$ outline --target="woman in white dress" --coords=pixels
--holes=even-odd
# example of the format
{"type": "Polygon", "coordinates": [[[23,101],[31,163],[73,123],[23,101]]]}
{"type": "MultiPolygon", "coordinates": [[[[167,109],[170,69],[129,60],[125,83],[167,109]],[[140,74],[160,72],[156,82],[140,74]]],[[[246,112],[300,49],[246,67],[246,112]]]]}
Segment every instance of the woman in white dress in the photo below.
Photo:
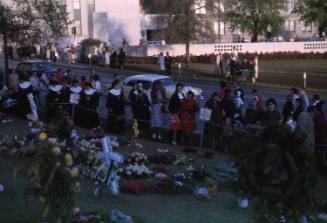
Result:
{"type": "Polygon", "coordinates": [[[255,65],[255,78],[257,81],[259,74],[259,67],[258,62],[259,64],[258,57],[257,55],[254,59],[255,65]]]}

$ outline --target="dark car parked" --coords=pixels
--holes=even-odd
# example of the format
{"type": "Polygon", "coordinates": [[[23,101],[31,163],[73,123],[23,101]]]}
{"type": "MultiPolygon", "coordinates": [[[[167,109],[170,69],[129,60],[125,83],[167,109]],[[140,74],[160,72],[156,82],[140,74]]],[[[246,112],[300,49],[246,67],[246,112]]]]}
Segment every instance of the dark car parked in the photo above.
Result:
{"type": "Polygon", "coordinates": [[[43,73],[44,73],[48,76],[52,75],[55,71],[51,63],[47,62],[48,61],[36,60],[26,60],[28,61],[24,61],[17,64],[15,72],[16,70],[17,74],[26,72],[28,75],[28,76],[32,75],[33,72],[37,72],[39,76],[43,73]]]}

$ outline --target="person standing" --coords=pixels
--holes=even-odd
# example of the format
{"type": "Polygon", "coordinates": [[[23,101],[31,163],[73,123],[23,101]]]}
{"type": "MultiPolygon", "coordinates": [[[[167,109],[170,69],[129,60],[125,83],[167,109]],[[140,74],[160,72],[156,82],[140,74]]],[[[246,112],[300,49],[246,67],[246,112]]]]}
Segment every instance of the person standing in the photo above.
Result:
{"type": "Polygon", "coordinates": [[[296,105],[295,110],[293,114],[293,117],[294,121],[297,121],[299,116],[300,116],[301,113],[305,110],[303,104],[303,100],[301,98],[297,98],[296,101],[296,105]]]}
{"type": "Polygon", "coordinates": [[[309,106],[306,111],[302,112],[299,117],[298,120],[297,125],[298,123],[298,129],[306,136],[305,141],[307,148],[312,154],[314,154],[315,134],[315,128],[313,119],[316,108],[313,106],[309,106]]]}
{"type": "Polygon", "coordinates": [[[107,102],[108,113],[107,124],[107,131],[110,133],[120,134],[124,133],[125,121],[125,102],[122,90],[120,84],[120,80],[115,80],[117,81],[113,82],[111,88],[108,93],[107,102]]]}
{"type": "Polygon", "coordinates": [[[14,94],[18,92],[20,80],[19,82],[19,75],[13,70],[9,75],[9,81],[8,79],[9,85],[9,92],[12,94],[14,94]]]}
{"type": "Polygon", "coordinates": [[[165,90],[162,85],[161,81],[155,81],[157,82],[153,83],[152,89],[150,93],[151,103],[151,120],[152,126],[154,130],[152,137],[154,139],[162,140],[162,129],[164,125],[163,120],[164,114],[166,109],[165,108],[165,104],[167,101],[165,90]]]}
{"type": "Polygon", "coordinates": [[[119,62],[119,69],[123,70],[124,68],[125,61],[126,55],[123,49],[124,48],[121,48],[118,56],[119,62]]]}
{"type": "Polygon", "coordinates": [[[171,98],[169,102],[169,107],[168,105],[169,111],[169,112],[174,113],[178,113],[179,109],[180,111],[180,106],[183,101],[185,98],[185,96],[183,92],[182,93],[183,87],[184,86],[180,83],[177,83],[176,86],[175,91],[171,98]]]}
{"type": "Polygon", "coordinates": [[[180,109],[180,113],[179,111],[180,116],[182,131],[184,138],[184,139],[191,147],[192,143],[192,134],[196,129],[196,115],[199,111],[199,105],[195,99],[195,95],[192,91],[188,91],[187,94],[186,98],[181,104],[180,109]]]}
{"type": "Polygon", "coordinates": [[[118,55],[116,51],[114,51],[111,56],[111,60],[110,58],[111,64],[111,68],[115,69],[116,68],[118,55]]]}
{"type": "Polygon", "coordinates": [[[267,126],[274,125],[280,124],[279,123],[281,119],[281,116],[278,110],[277,109],[277,103],[275,99],[271,98],[270,97],[266,103],[266,105],[267,109],[264,114],[264,121],[267,126]]]}
{"type": "Polygon", "coordinates": [[[100,80],[99,75],[96,74],[92,77],[91,82],[92,88],[96,90],[99,95],[103,94],[102,93],[102,89],[100,80]]]}
{"type": "Polygon", "coordinates": [[[76,125],[80,125],[81,121],[81,114],[80,109],[77,105],[79,104],[81,98],[81,94],[83,90],[81,86],[79,84],[78,80],[73,80],[72,85],[73,86],[69,88],[69,91],[67,95],[68,97],[66,100],[66,102],[70,104],[67,110],[68,114],[73,116],[72,117],[72,119],[76,125]]]}
{"type": "Polygon", "coordinates": [[[294,109],[292,101],[292,94],[291,96],[290,94],[286,96],[286,101],[284,105],[282,113],[283,117],[283,123],[287,123],[286,122],[288,119],[289,115],[291,115],[294,111],[294,109]]]}
{"type": "Polygon", "coordinates": [[[26,119],[28,114],[33,114],[35,118],[39,119],[38,118],[38,113],[37,111],[35,98],[33,94],[33,87],[31,83],[27,79],[26,75],[22,75],[20,79],[20,81],[18,89],[18,112],[20,116],[24,119],[26,119]]]}
{"type": "Polygon", "coordinates": [[[306,93],[304,89],[299,89],[299,97],[302,99],[303,103],[303,107],[306,111],[307,108],[310,104],[309,98],[306,93]]]}
{"type": "Polygon", "coordinates": [[[262,111],[264,110],[264,102],[262,97],[260,93],[257,89],[253,89],[252,92],[252,94],[254,98],[256,101],[256,108],[262,111]]]}
{"type": "Polygon", "coordinates": [[[100,123],[98,117],[97,108],[99,105],[99,96],[95,89],[93,89],[91,84],[89,82],[85,82],[85,89],[81,92],[81,96],[79,104],[79,110],[82,118],[81,119],[80,124],[82,127],[89,128],[93,128],[97,127],[100,123]]]}
{"type": "Polygon", "coordinates": [[[46,97],[46,121],[49,123],[55,119],[59,113],[59,112],[63,107],[63,103],[65,103],[65,97],[64,90],[63,86],[54,80],[53,80],[50,82],[48,95],[46,97]]]}
{"type": "Polygon", "coordinates": [[[162,52],[159,54],[158,61],[158,62],[160,69],[160,71],[165,71],[166,70],[165,65],[165,58],[162,52]]]}
{"type": "Polygon", "coordinates": [[[231,90],[227,88],[225,91],[225,95],[221,102],[222,104],[222,110],[224,118],[224,119],[228,118],[232,119],[233,118],[236,111],[234,102],[233,101],[233,97],[232,92],[231,90]]]}
{"type": "Polygon", "coordinates": [[[223,65],[222,55],[220,51],[216,56],[215,72],[217,75],[218,76],[222,76],[222,63],[223,65]]]}
{"type": "Polygon", "coordinates": [[[258,56],[255,56],[254,59],[254,75],[255,81],[256,83],[259,77],[259,60],[258,56]]]}
{"type": "Polygon", "coordinates": [[[136,88],[131,90],[130,95],[130,100],[132,107],[133,117],[137,122],[142,135],[143,134],[150,124],[151,115],[150,108],[150,102],[148,97],[143,87],[142,83],[137,83],[136,88]]]}
{"type": "Polygon", "coordinates": [[[209,139],[211,143],[211,148],[213,149],[217,149],[217,140],[221,137],[224,117],[223,118],[222,105],[221,100],[218,93],[216,92],[214,93],[213,93],[210,99],[206,102],[205,107],[206,108],[210,110],[211,110],[211,114],[210,121],[206,123],[205,128],[205,134],[209,139]]]}
{"type": "Polygon", "coordinates": [[[253,85],[254,84],[256,83],[256,79],[255,74],[256,76],[255,71],[256,73],[255,68],[255,63],[254,59],[251,59],[249,65],[249,75],[251,79],[253,85]]]}
{"type": "Polygon", "coordinates": [[[167,75],[171,75],[172,73],[172,58],[169,54],[169,52],[167,52],[165,58],[164,56],[165,65],[166,73],[167,75]]]}
{"type": "Polygon", "coordinates": [[[108,51],[106,51],[105,54],[105,65],[108,69],[110,66],[110,55],[108,51]]]}

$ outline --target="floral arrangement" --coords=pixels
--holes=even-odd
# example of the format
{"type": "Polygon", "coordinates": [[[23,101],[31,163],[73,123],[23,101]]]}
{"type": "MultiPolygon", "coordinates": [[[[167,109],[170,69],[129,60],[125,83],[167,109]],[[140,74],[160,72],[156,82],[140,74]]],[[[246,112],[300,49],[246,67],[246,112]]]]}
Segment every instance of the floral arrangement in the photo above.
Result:
{"type": "Polygon", "coordinates": [[[136,181],[131,181],[129,182],[127,181],[122,183],[120,189],[128,193],[139,194],[141,192],[147,191],[150,187],[150,185],[144,182],[136,181]]]}
{"type": "Polygon", "coordinates": [[[43,204],[43,216],[50,221],[60,222],[68,222],[72,217],[74,205],[74,193],[80,191],[80,184],[78,181],[78,177],[79,173],[78,168],[74,166],[74,160],[72,154],[59,147],[57,144],[52,144],[47,141],[47,136],[46,132],[41,132],[38,136],[39,142],[35,143],[33,147],[22,148],[17,154],[17,158],[15,163],[14,176],[16,177],[18,172],[27,169],[28,183],[27,187],[30,192],[39,197],[40,200],[43,204]]]}
{"type": "Polygon", "coordinates": [[[138,152],[134,152],[130,154],[126,161],[127,164],[143,164],[148,162],[148,158],[147,157],[144,153],[138,152]]]}
{"type": "Polygon", "coordinates": [[[150,177],[153,173],[148,167],[143,164],[133,163],[135,164],[128,164],[126,167],[118,169],[118,174],[123,177],[132,178],[138,178],[138,179],[142,178],[146,178],[150,177]]]}

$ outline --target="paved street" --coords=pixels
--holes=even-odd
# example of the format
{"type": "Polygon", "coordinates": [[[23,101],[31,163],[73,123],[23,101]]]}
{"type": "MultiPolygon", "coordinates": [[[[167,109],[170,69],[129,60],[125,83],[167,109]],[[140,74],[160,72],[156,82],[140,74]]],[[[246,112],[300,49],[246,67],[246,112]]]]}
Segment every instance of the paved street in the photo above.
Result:
{"type": "MultiPolygon", "coordinates": [[[[181,82],[185,85],[189,85],[201,88],[203,92],[204,99],[200,101],[201,106],[203,106],[206,100],[210,97],[212,93],[219,90],[219,82],[196,80],[185,80],[181,82]]],[[[122,78],[135,74],[140,74],[145,72],[136,71],[132,71],[110,70],[106,71],[102,68],[96,68],[97,73],[100,77],[101,82],[103,87],[107,89],[110,85],[112,81],[112,76],[116,73],[120,74],[122,78]]],[[[283,106],[286,94],[290,92],[285,90],[274,88],[267,88],[260,86],[255,86],[260,91],[265,101],[270,97],[277,99],[279,111],[283,106]]],[[[88,65],[80,64],[69,65],[67,64],[59,64],[53,63],[55,68],[70,69],[79,76],[84,76],[89,79],[91,69],[88,65]]],[[[251,92],[254,87],[247,84],[243,86],[241,85],[245,93],[245,103],[249,102],[251,96],[251,92]]],[[[106,107],[105,109],[106,97],[102,96],[99,110],[101,118],[106,118],[106,107]]],[[[18,61],[10,61],[9,68],[15,68],[18,61]]],[[[3,59],[0,59],[0,66],[3,70],[3,59]]],[[[131,108],[127,107],[127,116],[129,116],[131,108]]],[[[322,98],[326,101],[327,98],[325,94],[322,98]]],[[[198,131],[202,131],[199,129],[201,124],[198,124],[198,131]]],[[[310,98],[313,95],[309,95],[310,98]]],[[[326,111],[326,105],[325,109],[326,111]]]]}

